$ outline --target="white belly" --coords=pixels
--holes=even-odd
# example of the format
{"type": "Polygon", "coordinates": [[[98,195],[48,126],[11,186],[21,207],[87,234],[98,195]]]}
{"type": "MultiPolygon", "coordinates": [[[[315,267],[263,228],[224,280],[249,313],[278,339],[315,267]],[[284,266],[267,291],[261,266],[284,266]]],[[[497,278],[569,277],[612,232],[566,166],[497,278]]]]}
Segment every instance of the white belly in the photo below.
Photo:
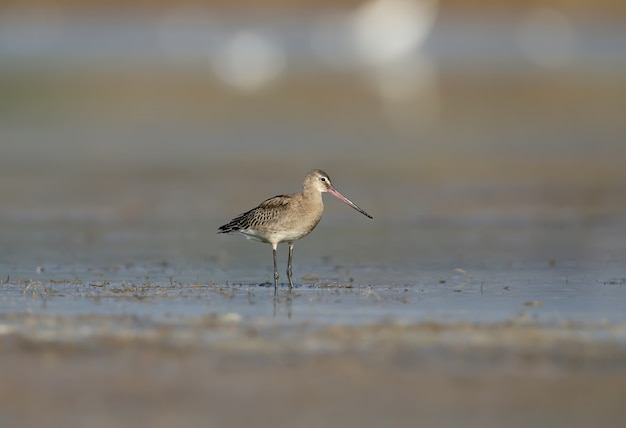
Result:
{"type": "Polygon", "coordinates": [[[292,242],[302,238],[310,233],[314,228],[309,229],[293,230],[265,231],[261,232],[254,229],[241,229],[239,232],[243,234],[246,238],[272,244],[277,244],[283,242],[292,242]]]}

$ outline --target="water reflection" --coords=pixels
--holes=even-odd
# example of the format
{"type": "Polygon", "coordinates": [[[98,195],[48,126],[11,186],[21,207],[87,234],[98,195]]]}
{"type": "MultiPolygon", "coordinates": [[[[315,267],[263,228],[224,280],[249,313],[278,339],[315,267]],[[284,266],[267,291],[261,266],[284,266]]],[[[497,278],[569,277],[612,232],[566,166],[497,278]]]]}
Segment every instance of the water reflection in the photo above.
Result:
{"type": "Polygon", "coordinates": [[[437,68],[434,61],[423,47],[434,26],[438,4],[438,0],[373,0],[364,3],[349,13],[326,16],[314,23],[311,33],[311,47],[323,62],[336,69],[356,70],[361,76],[364,84],[379,97],[383,113],[391,126],[402,132],[411,132],[421,123],[436,119],[439,111],[439,99],[437,89],[437,68]]]}
{"type": "Polygon", "coordinates": [[[273,306],[273,318],[276,319],[279,313],[279,309],[283,306],[286,311],[288,320],[291,320],[293,315],[293,297],[294,291],[290,288],[281,295],[283,296],[279,296],[277,288],[276,287],[274,291],[273,306]]]}
{"type": "Polygon", "coordinates": [[[358,56],[365,64],[375,67],[389,65],[406,61],[413,57],[431,31],[435,21],[438,0],[370,0],[357,9],[350,17],[348,22],[353,45],[358,56]]]}
{"type": "Polygon", "coordinates": [[[286,65],[286,56],[279,44],[261,33],[248,30],[234,35],[223,42],[213,57],[213,67],[219,79],[225,83],[242,90],[256,90],[270,83],[283,73],[286,65]]]}

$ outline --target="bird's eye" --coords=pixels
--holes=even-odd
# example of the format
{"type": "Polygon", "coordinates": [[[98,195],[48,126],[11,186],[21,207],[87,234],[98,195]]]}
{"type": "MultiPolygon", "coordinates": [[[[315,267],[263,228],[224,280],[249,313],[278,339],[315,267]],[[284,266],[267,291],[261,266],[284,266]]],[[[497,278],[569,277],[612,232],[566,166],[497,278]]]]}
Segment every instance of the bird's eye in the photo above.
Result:
{"type": "Polygon", "coordinates": [[[320,179],[322,182],[326,182],[327,181],[325,177],[321,177],[320,179]]]}

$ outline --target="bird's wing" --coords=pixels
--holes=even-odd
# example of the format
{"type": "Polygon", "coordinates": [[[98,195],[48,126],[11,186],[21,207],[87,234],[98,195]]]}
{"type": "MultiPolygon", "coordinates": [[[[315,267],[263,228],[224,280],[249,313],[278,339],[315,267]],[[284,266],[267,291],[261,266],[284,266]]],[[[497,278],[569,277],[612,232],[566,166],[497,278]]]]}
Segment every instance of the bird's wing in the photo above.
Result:
{"type": "Polygon", "coordinates": [[[260,226],[266,225],[276,218],[280,217],[281,213],[286,209],[293,195],[278,195],[264,201],[256,207],[246,212],[241,214],[226,224],[219,228],[219,232],[223,233],[227,233],[244,229],[254,228],[260,226]]]}
{"type": "Polygon", "coordinates": [[[289,204],[290,200],[292,199],[293,195],[278,195],[264,201],[257,207],[254,209],[263,209],[272,210],[276,209],[280,210],[289,204]]]}

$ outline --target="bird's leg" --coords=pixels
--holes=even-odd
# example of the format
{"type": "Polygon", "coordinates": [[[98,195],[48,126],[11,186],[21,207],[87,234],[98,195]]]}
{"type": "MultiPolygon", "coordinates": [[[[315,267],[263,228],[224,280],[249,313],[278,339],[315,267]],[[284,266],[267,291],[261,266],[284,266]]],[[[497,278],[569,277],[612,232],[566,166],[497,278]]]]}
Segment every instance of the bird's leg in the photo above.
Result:
{"type": "Polygon", "coordinates": [[[289,241],[289,251],[288,256],[287,271],[286,271],[290,286],[291,289],[293,289],[292,272],[292,265],[293,247],[293,243],[289,241]]]}
{"type": "Polygon", "coordinates": [[[274,279],[275,291],[277,290],[278,286],[278,282],[279,276],[277,268],[277,251],[276,246],[273,246],[273,253],[274,273],[274,279]]]}

